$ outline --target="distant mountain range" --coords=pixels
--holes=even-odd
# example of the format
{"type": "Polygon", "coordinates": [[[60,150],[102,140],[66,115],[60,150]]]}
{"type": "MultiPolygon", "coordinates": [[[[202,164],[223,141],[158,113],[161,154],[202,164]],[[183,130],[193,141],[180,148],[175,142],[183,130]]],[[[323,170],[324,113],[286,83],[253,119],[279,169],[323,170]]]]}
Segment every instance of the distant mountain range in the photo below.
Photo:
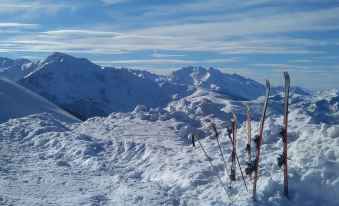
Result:
{"type": "Polygon", "coordinates": [[[179,70],[175,71],[168,75],[158,75],[145,71],[126,69],[119,69],[112,67],[101,67],[83,58],[78,58],[62,53],[56,52],[42,60],[34,61],[23,59],[13,60],[6,58],[0,58],[0,75],[17,82],[23,86],[42,96],[74,115],[81,119],[85,119],[95,116],[106,116],[112,112],[124,112],[131,111],[138,105],[143,105],[147,107],[160,107],[164,106],[172,100],[176,100],[194,93],[199,88],[204,89],[226,95],[231,99],[238,100],[250,100],[255,99],[263,94],[264,86],[255,81],[236,74],[225,74],[216,69],[212,68],[207,69],[200,67],[186,67],[179,70]]]}

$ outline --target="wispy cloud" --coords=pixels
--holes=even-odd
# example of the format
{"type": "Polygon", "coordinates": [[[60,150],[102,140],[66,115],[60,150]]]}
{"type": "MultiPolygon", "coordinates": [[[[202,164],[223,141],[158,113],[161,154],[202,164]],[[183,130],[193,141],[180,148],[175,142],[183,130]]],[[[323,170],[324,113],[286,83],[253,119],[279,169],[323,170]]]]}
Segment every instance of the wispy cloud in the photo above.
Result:
{"type": "Polygon", "coordinates": [[[73,35],[85,35],[83,36],[89,35],[89,36],[93,35],[102,36],[100,35],[109,36],[122,35],[122,33],[121,32],[101,31],[90,30],[72,29],[67,29],[69,30],[64,29],[62,30],[53,30],[42,32],[40,33],[45,34],[58,35],[61,37],[65,36],[65,37],[73,35]]]}
{"type": "Polygon", "coordinates": [[[128,1],[126,0],[101,0],[104,4],[109,5],[116,4],[128,1]]]}
{"type": "Polygon", "coordinates": [[[155,54],[151,54],[150,56],[158,58],[162,58],[177,57],[184,57],[187,55],[179,54],[168,54],[154,53],[155,54]]]}
{"type": "Polygon", "coordinates": [[[10,28],[34,28],[41,27],[41,25],[37,24],[28,24],[24,23],[12,22],[0,22],[0,29],[1,27],[10,28]]]}
{"type": "Polygon", "coordinates": [[[112,65],[117,64],[170,64],[193,64],[197,62],[195,61],[188,60],[170,59],[131,59],[127,60],[123,60],[105,61],[93,61],[98,64],[103,64],[108,65],[108,64],[112,65]]]}
{"type": "Polygon", "coordinates": [[[304,59],[298,59],[294,60],[289,60],[289,62],[294,63],[310,63],[314,62],[314,60],[304,59]]]}
{"type": "Polygon", "coordinates": [[[39,17],[43,16],[47,14],[50,16],[55,14],[60,11],[64,12],[77,9],[79,6],[79,4],[72,3],[71,1],[66,2],[60,1],[38,0],[25,1],[17,0],[1,0],[0,3],[1,4],[0,9],[0,17],[6,17],[9,15],[15,15],[16,18],[24,20],[31,19],[33,18],[31,17],[39,17]]]}
{"type": "MultiPolygon", "coordinates": [[[[310,11],[293,11],[278,13],[270,13],[264,16],[255,12],[251,15],[257,15],[256,18],[246,16],[243,18],[235,18],[229,17],[227,21],[214,20],[209,22],[179,23],[171,25],[161,26],[142,27],[138,29],[118,30],[113,29],[107,24],[104,31],[96,28],[90,29],[85,29],[80,26],[76,28],[67,28],[50,30],[7,38],[6,41],[28,41],[32,39],[38,39],[42,41],[40,45],[38,41],[31,50],[36,49],[37,52],[49,50],[51,45],[45,42],[53,42],[61,44],[55,49],[61,49],[88,52],[97,52],[101,54],[125,53],[129,51],[152,50],[175,51],[193,51],[216,52],[223,54],[309,54],[323,53],[314,47],[330,45],[338,41],[332,40],[321,40],[302,38],[283,37],[289,32],[310,31],[339,30],[339,15],[339,8],[326,8],[310,11]]],[[[207,1],[203,3],[194,4],[191,9],[206,8],[216,8],[216,5],[225,4],[224,2],[207,1]]],[[[267,1],[256,1],[251,3],[247,2],[240,7],[249,7],[258,5],[267,4],[267,1]]],[[[175,6],[162,6],[169,8],[169,13],[175,12],[175,6]]],[[[39,26],[34,24],[21,24],[21,26],[32,27],[39,26]]],[[[152,57],[163,58],[169,58],[170,56],[155,55],[152,57]]],[[[25,47],[25,45],[17,45],[17,47],[12,47],[16,50],[21,47],[25,47]]],[[[189,10],[191,8],[187,4],[183,9],[189,10]]],[[[162,9],[158,8],[151,13],[162,10],[162,9]]],[[[13,42],[13,44],[20,44],[20,42],[13,42]]]]}
{"type": "Polygon", "coordinates": [[[183,65],[196,64],[204,64],[221,63],[225,63],[238,62],[242,61],[243,58],[235,57],[234,58],[222,59],[218,59],[198,60],[194,60],[174,59],[131,59],[123,60],[103,61],[94,61],[95,63],[103,65],[109,65],[122,64],[127,65],[134,64],[132,65],[151,64],[179,64],[183,65]]]}

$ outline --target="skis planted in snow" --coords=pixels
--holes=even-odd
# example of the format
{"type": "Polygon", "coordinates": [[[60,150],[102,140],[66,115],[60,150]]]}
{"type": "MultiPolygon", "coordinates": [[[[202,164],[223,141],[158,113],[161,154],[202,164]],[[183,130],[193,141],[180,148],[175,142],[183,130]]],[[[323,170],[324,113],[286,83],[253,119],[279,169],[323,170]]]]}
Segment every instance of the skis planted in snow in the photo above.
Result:
{"type": "Polygon", "coordinates": [[[227,173],[228,177],[230,177],[229,170],[228,172],[226,161],[221,148],[219,140],[219,131],[218,133],[217,128],[215,124],[213,123],[211,123],[212,128],[214,132],[215,136],[219,149],[219,151],[222,157],[225,169],[227,173]]]}
{"type": "Polygon", "coordinates": [[[232,162],[231,171],[231,175],[230,177],[231,181],[235,181],[235,173],[236,161],[237,161],[239,169],[241,173],[242,178],[246,189],[248,191],[247,185],[241,168],[238,156],[236,152],[236,130],[237,132],[236,123],[236,116],[234,112],[232,112],[233,117],[232,124],[231,128],[227,127],[228,136],[231,141],[232,145],[232,162]],[[231,134],[233,134],[233,138],[232,140],[231,134]],[[231,176],[234,175],[233,177],[231,176]]]}
{"type": "Polygon", "coordinates": [[[246,105],[247,121],[247,141],[246,150],[248,154],[248,160],[250,163],[251,159],[251,111],[249,105],[246,105]]]}
{"type": "Polygon", "coordinates": [[[260,152],[260,148],[262,143],[264,126],[267,108],[267,106],[270,90],[270,85],[269,80],[266,80],[265,98],[264,102],[262,115],[260,124],[259,133],[259,134],[254,141],[256,142],[256,160],[255,158],[254,162],[249,162],[248,165],[249,167],[246,169],[251,168],[253,168],[254,165],[254,172],[255,172],[253,188],[253,199],[255,202],[256,198],[256,189],[258,177],[259,164],[260,152]]]}
{"type": "Polygon", "coordinates": [[[288,112],[289,98],[289,93],[290,81],[289,74],[286,72],[284,72],[285,84],[285,88],[284,107],[284,125],[280,134],[282,137],[284,145],[283,149],[283,153],[278,157],[278,164],[280,168],[283,164],[284,166],[284,194],[288,199],[288,165],[287,161],[288,159],[287,155],[288,137],[288,116],[289,110],[288,112]]]}

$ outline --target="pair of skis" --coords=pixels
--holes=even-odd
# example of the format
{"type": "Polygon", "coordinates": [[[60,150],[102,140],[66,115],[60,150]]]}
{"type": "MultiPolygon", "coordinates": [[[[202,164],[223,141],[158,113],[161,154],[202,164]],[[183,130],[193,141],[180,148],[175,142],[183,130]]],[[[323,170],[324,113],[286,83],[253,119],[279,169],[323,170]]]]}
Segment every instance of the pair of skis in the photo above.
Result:
{"type": "MultiPolygon", "coordinates": [[[[252,174],[252,172],[255,172],[253,187],[253,200],[256,201],[257,197],[256,193],[256,189],[258,177],[259,164],[260,156],[260,148],[262,143],[263,137],[263,132],[266,115],[268,101],[270,89],[270,84],[268,80],[266,80],[265,98],[264,103],[262,115],[260,123],[259,131],[259,135],[255,135],[254,141],[256,144],[256,156],[255,160],[247,162],[248,166],[246,169],[246,174],[252,174]]],[[[284,164],[284,195],[288,198],[288,174],[287,153],[288,135],[287,131],[288,125],[288,108],[289,94],[290,80],[288,72],[284,72],[285,84],[284,112],[284,127],[280,133],[283,137],[283,141],[284,145],[283,152],[278,159],[278,164],[280,167],[284,164]]],[[[250,136],[250,113],[248,109],[248,136],[250,136]]],[[[250,151],[250,140],[249,142],[249,146],[246,147],[249,148],[249,159],[251,158],[250,151]]]]}

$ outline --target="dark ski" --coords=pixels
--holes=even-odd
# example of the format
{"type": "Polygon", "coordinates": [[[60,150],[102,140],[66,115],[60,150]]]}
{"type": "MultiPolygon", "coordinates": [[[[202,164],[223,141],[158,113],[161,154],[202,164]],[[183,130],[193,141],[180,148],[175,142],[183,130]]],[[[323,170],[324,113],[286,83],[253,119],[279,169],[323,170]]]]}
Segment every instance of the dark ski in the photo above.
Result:
{"type": "Polygon", "coordinates": [[[288,157],[287,149],[288,147],[288,116],[289,110],[288,112],[289,102],[289,95],[290,81],[289,74],[286,72],[284,72],[285,84],[285,88],[284,107],[284,125],[280,134],[282,137],[284,145],[283,150],[283,152],[278,159],[278,164],[280,168],[283,164],[284,166],[284,194],[288,199],[288,161],[287,163],[288,157]]]}
{"type": "Polygon", "coordinates": [[[256,142],[256,160],[255,158],[254,162],[249,162],[248,164],[249,168],[251,166],[253,167],[254,165],[254,172],[255,172],[253,188],[253,199],[255,202],[257,198],[256,195],[256,189],[258,177],[258,172],[259,168],[260,148],[262,143],[264,126],[267,108],[267,106],[270,90],[270,85],[269,80],[266,80],[265,98],[264,102],[262,115],[260,125],[259,131],[259,135],[257,137],[254,141],[256,142]]]}
{"type": "Polygon", "coordinates": [[[230,177],[231,181],[236,181],[236,140],[237,128],[236,124],[237,124],[236,120],[236,116],[234,112],[232,112],[231,125],[232,136],[231,140],[233,147],[232,153],[231,156],[232,163],[231,168],[231,175],[230,177]]]}

